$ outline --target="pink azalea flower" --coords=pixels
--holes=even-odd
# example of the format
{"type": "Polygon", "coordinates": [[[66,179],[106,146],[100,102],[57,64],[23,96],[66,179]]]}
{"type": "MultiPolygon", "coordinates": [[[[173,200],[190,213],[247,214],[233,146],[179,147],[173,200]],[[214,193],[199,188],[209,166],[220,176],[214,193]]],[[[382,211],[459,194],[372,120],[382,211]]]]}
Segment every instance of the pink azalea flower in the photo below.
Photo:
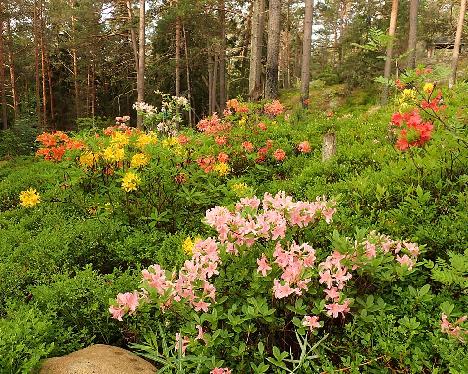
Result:
{"type": "Polygon", "coordinates": [[[185,355],[186,350],[190,340],[187,336],[184,336],[181,342],[181,337],[180,333],[176,333],[176,335],[175,350],[178,351],[180,347],[181,348],[182,354],[185,355]]]}
{"type": "Polygon", "coordinates": [[[116,319],[120,321],[123,321],[122,317],[125,315],[123,308],[116,307],[112,306],[109,307],[109,311],[112,315],[112,318],[116,319]]]}
{"type": "Polygon", "coordinates": [[[272,270],[271,266],[268,265],[267,259],[263,253],[261,259],[257,259],[258,269],[257,267],[257,272],[261,273],[264,278],[266,276],[268,271],[272,270]]]}
{"type": "Polygon", "coordinates": [[[228,368],[214,368],[211,372],[210,370],[210,374],[232,374],[231,370],[228,368]]]}
{"type": "Polygon", "coordinates": [[[315,328],[320,328],[319,317],[317,316],[305,316],[303,322],[303,326],[308,327],[309,327],[312,332],[315,328]]]}
{"type": "Polygon", "coordinates": [[[309,142],[308,141],[304,141],[300,143],[299,142],[298,148],[299,152],[304,153],[310,153],[311,151],[311,147],[309,142]]]}
{"type": "Polygon", "coordinates": [[[404,265],[408,267],[408,270],[412,270],[413,267],[415,263],[409,256],[405,254],[406,255],[401,256],[397,255],[396,257],[396,261],[400,263],[402,265],[404,265]]]}
{"type": "Polygon", "coordinates": [[[273,155],[276,160],[278,161],[282,161],[286,158],[286,154],[284,150],[282,149],[276,149],[273,155]]]}
{"type": "Polygon", "coordinates": [[[293,293],[294,291],[290,286],[289,284],[281,285],[280,281],[277,279],[275,279],[273,289],[275,297],[279,299],[286,297],[293,293]]]}

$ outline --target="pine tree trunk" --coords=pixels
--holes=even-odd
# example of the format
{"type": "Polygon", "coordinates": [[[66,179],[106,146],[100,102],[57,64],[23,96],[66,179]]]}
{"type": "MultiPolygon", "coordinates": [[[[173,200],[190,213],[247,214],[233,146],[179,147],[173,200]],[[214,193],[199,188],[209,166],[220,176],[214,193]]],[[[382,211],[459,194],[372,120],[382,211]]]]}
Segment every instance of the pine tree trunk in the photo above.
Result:
{"type": "MultiPolygon", "coordinates": [[[[394,37],[396,29],[398,10],[399,0],[392,0],[392,6],[390,22],[389,30],[388,34],[390,38],[387,46],[386,53],[386,57],[384,71],[384,77],[386,82],[388,83],[391,75],[391,70],[393,53],[394,37]]],[[[386,83],[382,92],[381,100],[381,104],[384,105],[388,103],[388,97],[389,87],[386,83]]]]}
{"type": "Polygon", "coordinates": [[[221,28],[220,29],[220,39],[219,68],[219,101],[220,113],[224,110],[227,98],[226,91],[226,19],[225,0],[219,0],[219,19],[221,28]]]}
{"type": "Polygon", "coordinates": [[[138,80],[138,68],[139,64],[138,59],[138,49],[137,40],[134,27],[133,20],[133,9],[131,4],[130,1],[126,1],[127,12],[128,14],[130,26],[129,28],[130,32],[130,36],[135,65],[135,71],[137,75],[137,82],[138,80]]]}
{"type": "MultiPolygon", "coordinates": [[[[137,102],[144,102],[144,84],[145,62],[145,0],[140,0],[139,3],[139,43],[138,64],[137,87],[137,102]]],[[[140,114],[137,119],[137,127],[142,130],[143,127],[143,118],[140,114]]]]}
{"type": "Polygon", "coordinates": [[[262,92],[261,82],[262,64],[263,39],[265,19],[265,0],[254,0],[252,16],[251,37],[251,50],[250,59],[249,82],[249,95],[250,99],[255,101],[258,100],[262,92]]]}
{"type": "Polygon", "coordinates": [[[11,33],[10,20],[8,19],[6,23],[7,30],[8,46],[9,69],[10,75],[11,87],[13,103],[14,112],[15,120],[19,117],[19,109],[17,92],[16,79],[13,48],[12,36],[11,33]]]}
{"type": "Polygon", "coordinates": [[[0,93],[1,97],[2,115],[2,127],[5,131],[8,127],[7,104],[5,89],[5,74],[4,51],[4,23],[3,19],[0,19],[0,93]]]}
{"type": "Polygon", "coordinates": [[[313,0],[305,0],[305,11],[304,22],[303,39],[301,77],[301,101],[304,108],[308,106],[309,91],[310,79],[310,68],[311,46],[311,41],[313,22],[313,0]]]}
{"type": "Polygon", "coordinates": [[[50,63],[49,53],[47,51],[46,59],[47,75],[48,79],[49,93],[49,104],[51,119],[51,124],[54,130],[56,129],[55,116],[55,109],[53,92],[52,77],[52,72],[51,68],[50,63]]]}
{"type": "Polygon", "coordinates": [[[457,68],[460,49],[461,39],[463,28],[465,12],[466,12],[466,0],[461,0],[459,15],[453,51],[451,69],[452,69],[450,78],[449,79],[449,87],[451,88],[456,82],[457,68]]]}
{"type": "Polygon", "coordinates": [[[409,22],[408,45],[408,68],[413,70],[416,66],[416,56],[417,38],[418,8],[419,4],[419,0],[410,0],[410,11],[409,22]]]}
{"type": "Polygon", "coordinates": [[[281,0],[270,0],[269,9],[269,19],[268,36],[267,55],[266,76],[265,97],[268,99],[276,99],[278,96],[278,66],[280,42],[280,30],[281,8],[281,0]]]}
{"type": "Polygon", "coordinates": [[[46,129],[48,124],[47,115],[47,84],[46,71],[45,50],[44,33],[45,25],[43,15],[43,4],[42,0],[40,0],[40,39],[41,61],[42,88],[42,95],[43,117],[43,128],[46,129]]]}
{"type": "Polygon", "coordinates": [[[33,31],[34,37],[35,59],[35,86],[36,106],[37,124],[39,128],[42,128],[42,124],[41,101],[40,85],[39,66],[39,38],[38,33],[39,35],[38,26],[38,5],[37,0],[35,0],[33,6],[34,6],[33,11],[33,31]]]}
{"type": "Polygon", "coordinates": [[[213,60],[214,58],[213,73],[213,77],[211,91],[212,89],[212,100],[213,98],[211,112],[217,112],[219,108],[217,97],[217,91],[218,73],[219,63],[218,54],[214,52],[213,60]]]}
{"type": "Polygon", "coordinates": [[[213,101],[214,101],[212,88],[213,86],[214,66],[214,62],[211,53],[211,51],[208,51],[208,92],[209,100],[208,111],[210,116],[213,112],[212,107],[213,109],[213,101]]]}
{"type": "Polygon", "coordinates": [[[180,96],[180,83],[181,79],[180,68],[180,49],[181,39],[180,35],[181,33],[181,29],[180,18],[178,17],[176,18],[175,43],[175,94],[176,96],[180,96]]]}
{"type": "Polygon", "coordinates": [[[191,82],[190,73],[190,67],[188,49],[187,37],[185,28],[183,25],[182,30],[183,32],[184,46],[185,63],[186,67],[186,74],[188,98],[189,103],[191,107],[190,111],[188,112],[189,120],[189,124],[191,125],[193,124],[192,111],[193,111],[192,96],[191,82]]]}

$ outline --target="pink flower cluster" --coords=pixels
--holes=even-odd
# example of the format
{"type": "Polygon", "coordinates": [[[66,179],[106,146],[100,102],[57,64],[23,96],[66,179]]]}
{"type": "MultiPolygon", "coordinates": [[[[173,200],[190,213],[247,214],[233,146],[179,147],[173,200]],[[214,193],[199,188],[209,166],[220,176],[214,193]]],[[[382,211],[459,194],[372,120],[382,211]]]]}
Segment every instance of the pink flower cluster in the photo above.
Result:
{"type": "Polygon", "coordinates": [[[275,100],[270,103],[265,104],[264,107],[264,112],[268,115],[273,116],[277,116],[283,113],[284,111],[284,107],[279,100],[275,100]]]}
{"type": "Polygon", "coordinates": [[[355,243],[355,250],[353,254],[347,256],[352,262],[353,266],[353,270],[363,266],[369,260],[377,257],[377,255],[392,254],[394,258],[400,265],[405,266],[410,270],[414,267],[420,252],[419,247],[414,243],[397,241],[393,240],[387,236],[379,234],[374,231],[372,231],[362,243],[355,243]]]}
{"type": "Polygon", "coordinates": [[[198,130],[202,131],[204,133],[209,135],[213,135],[226,131],[230,129],[230,125],[222,122],[220,118],[218,117],[217,113],[214,113],[211,117],[205,118],[200,121],[197,125],[198,130]]]}
{"type": "Polygon", "coordinates": [[[308,141],[304,141],[300,143],[299,142],[298,149],[300,153],[310,153],[311,151],[311,147],[309,142],[308,141]]]}
{"type": "Polygon", "coordinates": [[[210,370],[210,374],[232,374],[232,371],[228,368],[214,368],[211,372],[210,370]]]}
{"type": "Polygon", "coordinates": [[[218,206],[207,211],[205,219],[206,223],[217,231],[219,241],[226,246],[226,252],[237,254],[239,247],[244,245],[250,247],[259,240],[274,240],[285,238],[287,226],[306,227],[322,216],[329,224],[336,210],[333,203],[318,199],[313,203],[299,201],[295,202],[283,192],[279,192],[274,196],[266,192],[262,201],[256,197],[241,199],[236,205],[233,212],[227,208],[218,206]]]}
{"type": "Polygon", "coordinates": [[[463,316],[459,318],[453,323],[449,322],[445,313],[442,313],[441,318],[440,326],[442,332],[447,334],[458,339],[459,341],[464,342],[464,336],[468,334],[468,330],[462,328],[460,325],[467,320],[468,316],[463,316]]]}
{"type": "Polygon", "coordinates": [[[136,310],[139,305],[140,296],[137,291],[131,292],[133,293],[128,292],[123,294],[121,293],[118,294],[116,300],[116,306],[112,305],[109,307],[109,311],[112,315],[112,318],[122,321],[122,318],[126,313],[133,314],[136,310]]]}

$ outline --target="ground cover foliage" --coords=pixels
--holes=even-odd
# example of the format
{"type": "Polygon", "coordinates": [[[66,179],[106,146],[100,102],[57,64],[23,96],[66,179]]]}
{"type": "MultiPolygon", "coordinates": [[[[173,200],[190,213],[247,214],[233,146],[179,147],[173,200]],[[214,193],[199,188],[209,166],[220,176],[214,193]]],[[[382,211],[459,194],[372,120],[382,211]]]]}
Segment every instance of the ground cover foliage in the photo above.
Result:
{"type": "MultiPolygon", "coordinates": [[[[314,81],[309,111],[295,106],[293,92],[286,95],[282,103],[245,104],[232,99],[224,118],[214,117],[202,121],[196,129],[183,129],[177,134],[141,133],[120,124],[106,130],[84,130],[76,134],[49,134],[21,150],[39,149],[38,156],[7,156],[0,164],[0,289],[4,301],[0,305],[0,369],[6,373],[31,372],[44,357],[64,354],[93,343],[121,345],[140,352],[168,372],[231,372],[274,373],[362,372],[467,373],[466,341],[467,269],[467,136],[466,84],[461,83],[449,91],[424,85],[436,79],[426,72],[403,79],[394,104],[375,108],[365,92],[344,92],[341,86],[326,89],[314,81]],[[233,210],[238,201],[251,202],[282,190],[296,202],[316,202],[317,196],[326,198],[302,226],[292,223],[288,212],[281,210],[288,227],[284,235],[248,236],[228,248],[231,237],[222,242],[223,228],[205,217],[206,211],[220,205],[233,210]],[[214,239],[220,257],[211,258],[213,274],[204,273],[202,294],[191,299],[175,298],[170,285],[152,287],[150,272],[175,283],[185,265],[208,252],[208,236],[214,239]],[[344,257],[333,264],[353,277],[326,284],[323,275],[330,257],[339,253],[344,257]],[[337,155],[329,161],[321,162],[322,136],[329,131],[337,135],[337,155]],[[303,266],[295,278],[282,277],[288,266],[276,261],[287,252],[303,266]],[[433,107],[418,109],[421,119],[413,126],[400,122],[394,113],[410,113],[424,102],[433,107]],[[418,253],[402,249],[384,250],[382,243],[391,242],[394,249],[399,241],[418,244],[418,253]],[[292,242],[310,244],[290,252],[292,242]],[[431,122],[430,139],[426,139],[428,126],[421,129],[426,120],[431,122]],[[211,282],[216,289],[216,297],[209,298],[211,282]],[[338,294],[325,298],[324,289],[338,294]],[[279,240],[284,251],[274,252],[279,240]],[[158,263],[167,273],[152,267],[158,263]],[[389,239],[376,239],[377,232],[389,239]]],[[[259,217],[265,212],[254,204],[240,209],[242,217],[259,217]]]]}

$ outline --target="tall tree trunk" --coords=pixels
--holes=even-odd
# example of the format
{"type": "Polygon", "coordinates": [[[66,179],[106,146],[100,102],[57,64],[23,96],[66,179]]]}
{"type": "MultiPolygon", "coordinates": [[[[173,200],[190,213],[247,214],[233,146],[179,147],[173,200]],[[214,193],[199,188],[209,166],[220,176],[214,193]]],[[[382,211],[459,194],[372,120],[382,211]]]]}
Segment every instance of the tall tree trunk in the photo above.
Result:
{"type": "MultiPolygon", "coordinates": [[[[78,76],[77,55],[76,36],[75,21],[75,17],[72,12],[71,19],[72,40],[73,46],[71,50],[73,69],[73,73],[74,93],[75,117],[77,120],[80,116],[79,101],[79,87],[78,76]]],[[[74,1],[70,0],[69,5],[74,13],[74,1]]]]}
{"type": "Polygon", "coordinates": [[[179,17],[176,17],[176,21],[175,40],[175,94],[176,96],[180,96],[181,79],[180,68],[180,56],[181,34],[181,22],[179,17]]]}
{"type": "Polygon", "coordinates": [[[452,69],[450,78],[449,79],[449,87],[451,88],[456,82],[457,68],[460,49],[461,39],[463,28],[464,19],[466,8],[466,0],[461,0],[459,15],[453,51],[451,69],[452,69]]]}
{"type": "MultiPolygon", "coordinates": [[[[5,131],[8,127],[7,104],[5,89],[5,74],[4,51],[4,20],[0,19],[0,92],[1,96],[2,116],[2,127],[5,131]]],[[[0,17],[3,15],[0,13],[0,17]]],[[[0,6],[0,11],[2,10],[0,6]]]]}
{"type": "Polygon", "coordinates": [[[227,98],[226,91],[226,19],[225,0],[219,0],[219,9],[220,33],[220,39],[219,68],[219,99],[220,113],[224,110],[227,98]]]}
{"type": "Polygon", "coordinates": [[[39,68],[39,38],[38,33],[39,35],[38,20],[38,5],[37,0],[35,0],[33,6],[34,6],[33,11],[33,31],[34,37],[35,59],[35,86],[36,106],[37,124],[39,128],[42,128],[42,124],[41,101],[40,83],[39,68]]]}
{"type": "Polygon", "coordinates": [[[137,75],[137,82],[138,80],[138,68],[139,64],[138,59],[138,46],[133,21],[133,9],[130,1],[127,0],[126,3],[127,11],[129,19],[130,27],[129,25],[131,44],[132,46],[133,56],[134,54],[135,71],[137,75]]]}
{"type": "Polygon", "coordinates": [[[46,66],[46,60],[44,35],[45,25],[43,14],[43,4],[42,0],[40,0],[40,8],[39,12],[40,20],[40,39],[41,61],[42,88],[42,94],[43,116],[43,126],[45,130],[48,124],[47,115],[47,89],[46,66]]]}
{"type": "Polygon", "coordinates": [[[6,23],[7,30],[8,46],[9,69],[12,95],[14,112],[15,120],[19,117],[19,109],[17,92],[15,67],[14,63],[15,59],[14,60],[13,44],[11,32],[10,20],[8,19],[6,23]]]}
{"type": "Polygon", "coordinates": [[[189,122],[191,126],[193,123],[192,113],[193,115],[192,94],[191,84],[190,73],[190,67],[189,60],[188,47],[186,31],[184,26],[183,25],[182,32],[183,30],[184,48],[185,61],[186,69],[186,75],[188,98],[189,103],[191,107],[191,108],[188,114],[189,118],[189,122]]]}
{"type": "Polygon", "coordinates": [[[418,8],[419,4],[419,0],[410,0],[410,9],[409,22],[408,45],[408,68],[414,69],[416,65],[416,56],[417,38],[418,8]]]}
{"type": "MultiPolygon", "coordinates": [[[[387,46],[386,53],[386,57],[384,71],[384,77],[387,84],[390,78],[392,62],[393,52],[394,38],[396,29],[398,10],[399,0],[392,0],[392,5],[390,22],[388,36],[389,34],[390,39],[387,46]]],[[[381,104],[384,105],[388,102],[388,95],[389,87],[386,83],[382,92],[381,100],[381,104]]]]}
{"type": "Polygon", "coordinates": [[[303,46],[301,74],[301,101],[304,108],[308,106],[309,91],[310,77],[310,66],[311,48],[313,20],[313,0],[305,0],[305,9],[303,37],[303,46]]]}
{"type": "Polygon", "coordinates": [[[286,44],[285,48],[286,60],[285,65],[286,63],[285,72],[285,88],[290,88],[291,86],[291,74],[290,70],[291,48],[291,20],[290,22],[291,14],[290,16],[291,10],[291,0],[287,0],[287,17],[286,24],[287,22],[286,39],[286,44]]]}
{"type": "Polygon", "coordinates": [[[211,96],[213,100],[212,103],[211,113],[218,111],[216,110],[219,109],[217,97],[217,93],[218,71],[219,63],[218,54],[214,53],[213,57],[214,61],[213,70],[213,75],[212,86],[211,88],[212,92],[211,96]]]}
{"type": "Polygon", "coordinates": [[[251,38],[250,70],[249,71],[249,96],[251,100],[258,100],[262,93],[261,81],[262,67],[262,62],[263,40],[265,21],[265,0],[254,0],[252,15],[251,38]]]}
{"type": "Polygon", "coordinates": [[[212,90],[214,77],[214,61],[210,49],[208,52],[208,90],[209,102],[208,109],[208,113],[210,116],[213,112],[212,107],[213,109],[213,103],[214,99],[212,90]]]}
{"type": "MultiPolygon", "coordinates": [[[[145,62],[145,0],[140,0],[139,3],[139,43],[138,64],[137,87],[137,98],[138,102],[144,102],[144,84],[145,62]]],[[[140,114],[137,119],[137,127],[142,130],[143,127],[143,118],[140,114]]]]}
{"type": "Polygon", "coordinates": [[[49,54],[47,51],[46,59],[47,75],[48,79],[49,93],[49,104],[51,119],[51,123],[53,127],[54,131],[56,129],[55,116],[55,109],[53,92],[52,77],[52,70],[50,65],[50,61],[49,54]]]}
{"type": "Polygon", "coordinates": [[[268,34],[267,55],[266,76],[265,97],[268,99],[276,99],[278,96],[278,62],[279,58],[280,36],[281,3],[281,0],[270,0],[269,7],[269,21],[268,34]]]}

